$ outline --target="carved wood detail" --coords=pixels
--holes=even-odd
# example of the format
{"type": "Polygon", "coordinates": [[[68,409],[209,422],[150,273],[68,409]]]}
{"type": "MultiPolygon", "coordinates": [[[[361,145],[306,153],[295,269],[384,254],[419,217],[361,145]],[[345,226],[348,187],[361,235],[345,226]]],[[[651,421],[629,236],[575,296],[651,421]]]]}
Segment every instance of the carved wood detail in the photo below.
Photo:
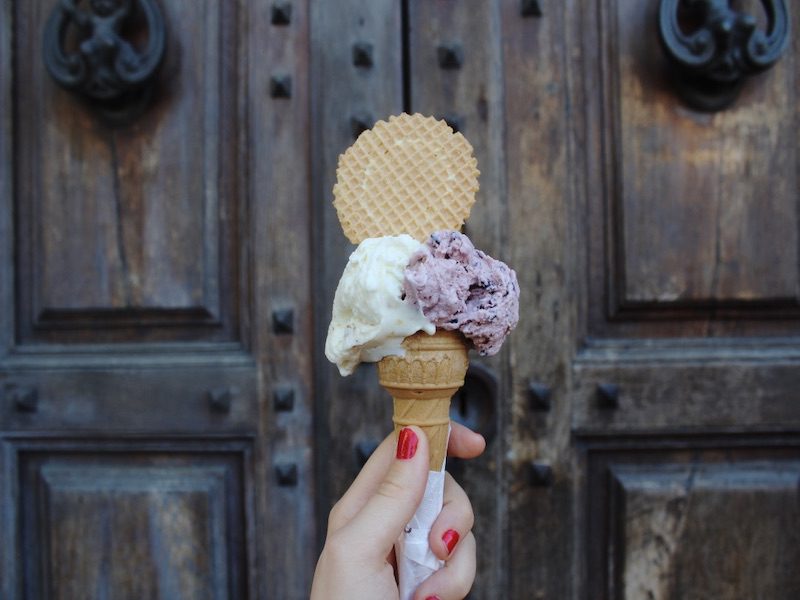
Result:
{"type": "Polygon", "coordinates": [[[598,332],[624,331],[637,335],[702,335],[709,330],[690,324],[676,326],[681,321],[716,322],[713,331],[728,332],[724,320],[752,321],[749,327],[738,322],[736,329],[768,334],[800,330],[800,272],[796,269],[800,236],[798,208],[800,154],[793,133],[798,127],[796,80],[800,67],[795,55],[748,88],[733,108],[713,115],[693,111],[676,102],[669,87],[667,66],[656,36],[642,35],[656,20],[657,3],[598,2],[599,31],[594,40],[598,71],[587,76],[588,81],[596,80],[603,98],[598,117],[602,152],[598,154],[598,192],[589,195],[592,247],[597,256],[591,284],[593,298],[605,298],[592,309],[593,329],[598,332]],[[670,321],[670,327],[646,322],[670,321]],[[642,325],[615,325],[644,320],[642,325]]]}
{"type": "Polygon", "coordinates": [[[629,438],[626,444],[589,441],[587,496],[589,521],[587,547],[589,586],[593,598],[651,598],[658,600],[676,597],[694,599],[710,597],[728,599],[765,596],[787,600],[800,594],[800,577],[795,566],[800,559],[800,534],[794,526],[800,515],[800,437],[778,438],[737,436],[694,438],[686,436],[653,438],[647,441],[629,438]]]}
{"type": "Polygon", "coordinates": [[[241,207],[239,140],[244,121],[238,110],[236,68],[238,45],[225,42],[237,36],[236,10],[214,2],[200,10],[195,3],[177,0],[163,6],[171,31],[164,64],[155,84],[159,87],[153,106],[140,119],[126,127],[110,127],[78,99],[56,86],[41,66],[40,32],[47,15],[46,5],[15,4],[18,29],[13,50],[16,84],[13,88],[15,157],[11,167],[15,176],[17,327],[22,342],[86,342],[194,340],[222,341],[238,339],[237,325],[242,301],[239,248],[241,207]],[[190,47],[181,47],[181,42],[191,40],[190,47]]]}
{"type": "Polygon", "coordinates": [[[245,534],[253,517],[251,502],[251,442],[243,440],[205,441],[200,444],[191,441],[119,440],[112,442],[96,439],[74,440],[25,439],[11,442],[15,450],[12,460],[19,482],[18,526],[24,597],[80,598],[90,591],[100,597],[107,594],[135,597],[183,597],[216,599],[253,597],[246,573],[247,557],[254,555],[245,534]]]}

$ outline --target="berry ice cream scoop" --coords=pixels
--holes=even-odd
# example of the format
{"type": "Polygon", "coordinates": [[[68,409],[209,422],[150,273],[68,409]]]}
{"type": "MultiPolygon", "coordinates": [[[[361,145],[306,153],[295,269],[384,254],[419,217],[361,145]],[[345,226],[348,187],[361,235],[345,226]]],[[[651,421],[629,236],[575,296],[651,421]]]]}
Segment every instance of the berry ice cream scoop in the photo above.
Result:
{"type": "Polygon", "coordinates": [[[420,308],[425,317],[440,329],[461,331],[481,355],[492,355],[497,353],[506,337],[517,324],[519,317],[519,287],[515,272],[504,263],[475,248],[467,236],[456,231],[441,231],[431,234],[426,245],[413,254],[405,271],[404,289],[407,301],[420,308]]]}

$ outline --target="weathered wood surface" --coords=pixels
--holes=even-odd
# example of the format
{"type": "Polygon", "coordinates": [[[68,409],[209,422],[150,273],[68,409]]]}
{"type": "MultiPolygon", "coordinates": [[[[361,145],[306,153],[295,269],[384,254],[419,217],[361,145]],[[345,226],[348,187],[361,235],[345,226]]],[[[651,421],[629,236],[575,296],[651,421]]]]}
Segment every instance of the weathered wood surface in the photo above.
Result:
{"type": "Polygon", "coordinates": [[[153,104],[132,126],[117,129],[105,126],[84,101],[58,87],[43,67],[41,33],[52,2],[17,4],[14,56],[19,60],[14,92],[17,151],[13,166],[17,188],[19,284],[20,336],[26,340],[99,342],[137,339],[208,339],[209,328],[219,340],[238,337],[239,225],[240,204],[236,186],[240,170],[237,129],[242,120],[236,104],[237,71],[236,62],[237,14],[227,5],[210,5],[200,12],[175,1],[163,7],[171,33],[153,104]]]}
{"type": "MultiPolygon", "coordinates": [[[[735,105],[718,115],[701,114],[684,106],[671,86],[653,29],[656,3],[617,2],[571,2],[566,35],[573,49],[569,90],[574,113],[575,218],[581,237],[574,241],[576,273],[584,273],[572,309],[577,319],[569,391],[576,461],[574,469],[577,556],[574,560],[578,597],[727,597],[792,594],[798,582],[779,562],[765,559],[772,550],[751,534],[764,517],[759,501],[775,507],[772,524],[791,517],[797,478],[798,384],[797,295],[797,143],[790,131],[797,128],[798,57],[797,39],[773,70],[751,80],[735,105]],[[656,515],[675,515],[673,497],[652,490],[675,487],[659,478],[661,466],[642,470],[609,491],[615,468],[601,457],[612,447],[619,465],[678,462],[691,472],[710,473],[706,482],[714,491],[689,493],[692,516],[678,539],[659,529],[670,525],[656,515]],[[602,405],[597,391],[600,384],[614,384],[619,390],[616,406],[602,405]],[[762,461],[769,492],[752,483],[750,460],[762,461]],[[651,517],[631,509],[643,487],[651,517]],[[695,515],[713,515],[729,524],[701,524],[695,515]],[[744,538],[753,539],[749,547],[738,544],[744,538]],[[648,453],[652,447],[664,448],[663,453],[648,453]],[[737,563],[736,576],[725,570],[737,563]],[[669,455],[675,449],[687,449],[684,454],[669,455]]],[[[796,537],[778,536],[789,555],[797,552],[796,537]]]]}
{"type": "Polygon", "coordinates": [[[795,597],[800,589],[797,568],[800,539],[792,522],[797,518],[800,471],[798,438],[777,435],[754,437],[741,435],[676,439],[658,438],[622,441],[596,439],[589,442],[588,478],[591,491],[588,513],[589,587],[592,597],[625,598],[718,598],[765,597],[787,599],[795,597]]]}
{"type": "Polygon", "coordinates": [[[52,597],[82,599],[91,597],[208,598],[248,597],[245,526],[249,516],[242,473],[248,468],[247,445],[217,444],[205,442],[158,448],[142,444],[139,451],[124,452],[122,444],[90,446],[59,443],[20,443],[20,544],[25,549],[23,562],[25,596],[33,598],[52,597]]]}
{"type": "Polygon", "coordinates": [[[797,305],[798,276],[797,257],[775,245],[776,239],[789,248],[798,246],[796,190],[798,186],[797,116],[796,57],[789,53],[777,68],[748,82],[733,108],[714,114],[700,114],[677,103],[670,81],[665,80],[666,60],[656,37],[638,34],[657,19],[657,3],[608,2],[601,32],[605,64],[604,72],[606,157],[604,163],[609,182],[604,195],[614,218],[615,265],[620,282],[613,282],[620,304],[654,303],[665,304],[784,302],[797,305]]]}
{"type": "MultiPolygon", "coordinates": [[[[797,521],[800,361],[797,247],[799,35],[774,69],[753,79],[733,108],[712,116],[688,110],[670,87],[655,35],[654,3],[584,0],[540,3],[541,16],[521,14],[536,3],[439,0],[292,2],[289,23],[273,23],[273,3],[162,3],[171,36],[154,103],[133,126],[111,131],[50,80],[41,64],[40,27],[53,1],[2,3],[0,18],[0,596],[34,597],[42,581],[62,597],[80,597],[89,579],[113,582],[122,595],[157,597],[158,580],[195,596],[305,598],[329,509],[357,474],[362,453],[391,429],[391,405],[370,364],[343,379],[322,355],[335,286],[350,252],[331,205],[337,157],[372,122],[407,109],[446,118],[471,140],[479,160],[481,191],[466,231],[482,249],[516,267],[523,295],[520,325],[498,357],[473,361],[482,378],[458,402],[481,396],[481,422],[492,434],[484,458],[455,467],[476,508],[480,560],[473,598],[736,597],[734,587],[751,595],[796,596],[798,538],[788,524],[797,521]],[[598,384],[618,385],[617,408],[598,404],[598,384]],[[550,387],[550,410],[532,404],[530,383],[550,387]],[[131,559],[149,576],[131,580],[117,565],[131,559]],[[153,554],[153,523],[160,523],[166,561],[153,554]],[[273,315],[292,310],[292,332],[276,330],[273,315]],[[33,561],[45,550],[53,569],[41,580],[33,561]],[[439,47],[454,48],[460,65],[439,65],[439,47]],[[552,479],[533,484],[530,465],[552,468],[552,479]],[[273,96],[274,80],[291,78],[289,98],[273,96]],[[355,64],[355,46],[371,49],[371,64],[355,64]],[[278,486],[277,465],[297,473],[278,486]],[[275,398],[289,395],[293,409],[277,410],[275,398]],[[77,527],[87,532],[83,539],[64,535],[77,527]],[[101,517],[89,524],[87,506],[101,517]]],[[[800,31],[800,11],[792,11],[793,31],[800,31]]]]}
{"type": "Polygon", "coordinates": [[[568,59],[576,50],[564,34],[566,18],[578,9],[559,3],[546,3],[543,18],[521,17],[517,3],[502,3],[502,26],[507,174],[510,263],[516,267],[521,289],[520,325],[510,338],[513,402],[506,407],[508,418],[506,440],[509,465],[509,598],[573,598],[577,581],[572,571],[575,548],[575,513],[567,508],[573,503],[574,488],[570,423],[571,408],[569,360],[573,349],[579,272],[573,270],[572,242],[579,229],[574,217],[573,196],[577,194],[570,153],[573,101],[568,94],[568,59]],[[551,388],[550,411],[532,410],[527,386],[533,381],[551,388]],[[553,483],[548,486],[532,485],[528,469],[532,463],[553,468],[553,483]]]}
{"type": "MultiPolygon", "coordinates": [[[[591,297],[601,299],[590,308],[590,329],[595,336],[684,337],[797,334],[799,308],[797,254],[786,249],[798,247],[797,196],[800,159],[794,133],[798,128],[798,52],[789,51],[774,68],[747,81],[742,94],[733,106],[719,113],[701,113],[684,106],[675,93],[657,37],[643,34],[656,21],[657,3],[599,3],[596,21],[584,29],[583,40],[589,46],[582,76],[598,107],[587,110],[589,139],[593,145],[588,158],[589,221],[587,229],[592,250],[591,297]],[[615,317],[607,323],[606,311],[615,317]]],[[[799,17],[793,10],[794,27],[799,17]]]]}
{"type": "Polygon", "coordinates": [[[272,3],[247,2],[241,8],[239,25],[246,34],[246,66],[239,80],[245,88],[240,99],[247,112],[244,150],[247,154],[247,168],[239,177],[248,184],[241,192],[249,201],[250,211],[245,219],[250,245],[240,249],[247,254],[252,284],[248,289],[252,316],[248,327],[262,384],[259,392],[260,418],[257,424],[257,460],[253,476],[266,500],[258,506],[256,528],[250,531],[262,548],[251,565],[251,576],[259,583],[258,597],[299,599],[307,597],[316,556],[316,527],[314,465],[313,308],[310,230],[312,226],[310,143],[311,125],[309,108],[313,93],[310,86],[312,18],[308,1],[291,2],[291,22],[287,25],[273,24],[272,3]],[[291,98],[273,97],[270,92],[273,78],[291,77],[291,98]],[[276,466],[297,466],[297,485],[278,485],[276,466]],[[275,327],[274,313],[285,310],[293,311],[293,331],[285,332],[275,327]],[[275,395],[287,389],[293,397],[292,410],[277,410],[275,395]]]}
{"type": "Polygon", "coordinates": [[[307,593],[316,554],[312,438],[312,330],[310,249],[309,70],[311,49],[307,3],[294,1],[289,24],[274,24],[270,4],[160,2],[168,27],[168,45],[151,106],[131,125],[111,129],[77,98],[54,85],[44,67],[40,51],[42,24],[55,2],[4,2],[0,30],[2,132],[0,136],[0,301],[0,409],[0,487],[3,493],[0,534],[0,597],[303,598],[307,593]],[[273,76],[293,78],[291,98],[274,98],[269,94],[273,76]],[[291,332],[275,329],[273,312],[293,310],[291,332]],[[292,410],[277,411],[273,402],[277,391],[291,390],[292,410]],[[276,466],[296,468],[297,480],[279,484],[276,466]],[[90,511],[98,514],[96,524],[85,523],[90,511]]]}

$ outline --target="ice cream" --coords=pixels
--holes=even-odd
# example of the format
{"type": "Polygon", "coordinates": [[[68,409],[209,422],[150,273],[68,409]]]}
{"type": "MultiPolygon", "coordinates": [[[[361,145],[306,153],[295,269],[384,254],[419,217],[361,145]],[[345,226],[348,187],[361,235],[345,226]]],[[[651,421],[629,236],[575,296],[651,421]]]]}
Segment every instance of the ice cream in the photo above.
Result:
{"type": "Polygon", "coordinates": [[[476,249],[467,236],[456,231],[440,231],[432,234],[423,248],[415,252],[405,270],[404,285],[406,300],[419,307],[427,319],[440,329],[461,331],[481,355],[492,355],[498,352],[505,338],[516,325],[519,318],[519,287],[515,272],[505,264],[476,249]]]}
{"type": "Polygon", "coordinates": [[[519,315],[519,288],[515,272],[505,264],[476,249],[467,236],[456,231],[440,231],[432,234],[424,245],[407,235],[368,238],[352,253],[336,290],[326,346],[326,357],[337,365],[342,376],[350,374],[360,362],[376,362],[387,356],[404,356],[403,339],[419,331],[432,335],[436,328],[461,332],[482,355],[492,355],[498,352],[505,338],[517,323],[519,315]]]}
{"type": "Polygon", "coordinates": [[[325,347],[326,357],[337,365],[342,375],[349,375],[360,362],[375,362],[388,355],[403,355],[402,339],[419,331],[434,333],[435,326],[414,303],[403,300],[404,270],[412,256],[426,247],[406,234],[365,239],[351,255],[335,292],[332,315],[325,347]]]}
{"type": "MultiPolygon", "coordinates": [[[[429,441],[430,471],[423,501],[395,545],[400,600],[410,600],[419,584],[444,564],[431,551],[428,540],[434,522],[442,506],[451,396],[463,385],[469,364],[467,350],[473,344],[484,354],[495,353],[518,318],[518,286],[514,272],[476,250],[466,238],[454,231],[432,237],[427,247],[420,243],[436,231],[460,229],[469,215],[479,188],[477,163],[470,143],[441,120],[417,114],[403,114],[378,122],[339,157],[333,203],[345,236],[360,247],[353,253],[336,292],[325,353],[345,375],[362,360],[378,361],[378,381],[392,395],[394,431],[410,425],[421,426],[429,441]]],[[[347,410],[358,411],[357,403],[349,403],[347,410]]]]}

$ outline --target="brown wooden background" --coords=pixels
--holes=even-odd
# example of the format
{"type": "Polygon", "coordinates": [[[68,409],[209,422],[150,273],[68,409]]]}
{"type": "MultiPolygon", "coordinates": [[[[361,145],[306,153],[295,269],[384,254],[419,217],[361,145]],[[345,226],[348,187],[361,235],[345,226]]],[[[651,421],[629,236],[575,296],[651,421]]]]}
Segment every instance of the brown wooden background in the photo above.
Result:
{"type": "MultiPolygon", "coordinates": [[[[469,386],[455,403],[454,415],[476,424],[490,435],[485,456],[453,467],[474,502],[480,567],[472,598],[786,598],[800,597],[800,181],[800,45],[797,34],[778,65],[749,82],[735,105],[720,114],[699,113],[684,106],[670,87],[655,29],[656,0],[540,0],[311,0],[226,2],[161,0],[169,41],[152,107],[131,126],[109,129],[79,100],[56,86],[43,68],[41,30],[55,0],[5,0],[0,9],[0,598],[306,598],[328,510],[358,471],[363,454],[390,429],[390,404],[369,364],[345,379],[321,355],[333,293],[350,250],[330,205],[337,157],[373,121],[405,110],[445,117],[473,142],[481,171],[481,191],[466,230],[480,248],[516,267],[523,294],[520,325],[498,357],[474,360],[469,386]],[[459,68],[442,68],[437,57],[447,47],[461,56],[459,68]],[[369,65],[354,60],[355,47],[369,48],[369,65]],[[601,396],[598,386],[618,389],[616,399],[601,396]]],[[[736,5],[765,19],[756,0],[736,5]]],[[[793,32],[800,32],[800,12],[792,5],[793,32]]]]}

